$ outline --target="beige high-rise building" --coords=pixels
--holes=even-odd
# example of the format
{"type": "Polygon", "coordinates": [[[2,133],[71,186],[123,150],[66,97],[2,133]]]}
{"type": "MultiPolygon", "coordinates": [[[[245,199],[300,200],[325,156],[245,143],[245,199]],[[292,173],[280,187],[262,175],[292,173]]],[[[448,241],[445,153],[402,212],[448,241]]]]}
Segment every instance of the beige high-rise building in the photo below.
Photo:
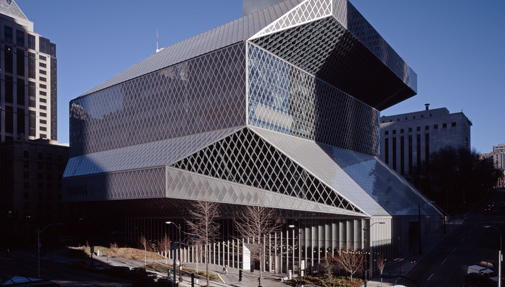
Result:
{"type": "Polygon", "coordinates": [[[14,0],[0,0],[0,36],[1,40],[0,65],[1,92],[0,105],[0,141],[13,140],[23,140],[44,139],[57,140],[57,70],[56,45],[49,40],[34,32],[34,23],[30,21],[18,6],[14,0]]]}
{"type": "Polygon", "coordinates": [[[505,170],[505,144],[500,144],[496,146],[493,146],[493,154],[492,152],[493,158],[494,166],[499,169],[505,170]]]}

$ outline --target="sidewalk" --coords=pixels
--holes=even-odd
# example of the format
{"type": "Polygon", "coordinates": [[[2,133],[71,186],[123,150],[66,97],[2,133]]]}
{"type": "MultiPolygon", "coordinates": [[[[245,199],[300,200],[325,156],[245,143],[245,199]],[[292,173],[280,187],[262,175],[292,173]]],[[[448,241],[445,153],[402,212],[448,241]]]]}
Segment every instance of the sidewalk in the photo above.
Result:
{"type": "MultiPolygon", "coordinates": [[[[463,221],[462,217],[447,223],[447,232],[445,236],[432,236],[424,239],[423,244],[424,251],[422,255],[411,253],[407,254],[402,258],[386,266],[384,273],[392,273],[407,276],[435,247],[463,221]]],[[[221,278],[222,282],[211,281],[209,285],[219,287],[231,286],[242,287],[258,287],[259,270],[252,272],[248,271],[244,271],[242,281],[239,282],[239,269],[228,267],[228,273],[223,275],[223,266],[219,265],[209,264],[209,271],[216,274],[221,278]]],[[[130,268],[145,266],[144,260],[131,260],[120,258],[101,256],[94,256],[93,259],[104,263],[111,266],[126,266],[130,268]]],[[[287,285],[281,282],[281,279],[287,276],[286,274],[276,274],[268,272],[263,272],[263,281],[262,285],[266,287],[286,287],[287,285]]],[[[83,261],[83,259],[71,258],[67,257],[64,250],[51,252],[44,256],[41,256],[41,259],[70,264],[74,261],[83,261]]],[[[384,286],[393,286],[396,282],[401,280],[401,278],[384,278],[381,283],[381,278],[377,276],[367,282],[367,286],[373,287],[384,286]]],[[[191,286],[191,277],[183,277],[182,281],[179,285],[185,287],[191,286]]],[[[195,280],[195,286],[203,286],[207,283],[205,279],[195,280]]],[[[184,263],[186,268],[196,269],[196,264],[192,263],[184,263]]],[[[167,260],[147,260],[151,262],[165,263],[167,260]]],[[[200,263],[198,270],[205,270],[205,265],[200,263]]],[[[32,252],[26,252],[25,256],[37,256],[32,252]]],[[[399,284],[409,284],[408,280],[404,280],[399,284]]],[[[161,276],[166,276],[166,274],[157,273],[161,276]]],[[[172,264],[172,260],[168,260],[168,264],[172,264]]]]}
{"type": "MultiPolygon", "coordinates": [[[[420,262],[446,237],[459,225],[465,220],[460,217],[446,223],[446,234],[443,236],[434,235],[423,240],[423,254],[420,255],[415,252],[408,253],[403,257],[393,263],[386,266],[383,273],[387,273],[396,274],[408,277],[408,275],[417,265],[420,262]]],[[[379,287],[392,286],[401,281],[399,284],[411,284],[408,280],[400,278],[383,278],[381,283],[381,279],[378,275],[367,282],[367,287],[379,287]]],[[[364,287],[364,284],[360,285],[364,287]]]]}

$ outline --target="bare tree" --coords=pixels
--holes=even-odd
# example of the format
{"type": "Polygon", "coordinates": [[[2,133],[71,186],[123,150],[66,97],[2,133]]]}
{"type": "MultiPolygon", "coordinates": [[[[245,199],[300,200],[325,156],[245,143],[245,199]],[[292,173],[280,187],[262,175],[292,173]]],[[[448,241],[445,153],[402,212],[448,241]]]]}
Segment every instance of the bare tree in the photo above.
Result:
{"type": "Polygon", "coordinates": [[[385,267],[386,263],[384,256],[384,254],[383,253],[379,253],[377,259],[377,266],[380,272],[380,274],[382,274],[385,267]]]}
{"type": "MultiPolygon", "coordinates": [[[[377,259],[377,266],[380,272],[380,274],[382,274],[384,270],[386,264],[386,260],[383,253],[379,253],[377,259]]],[[[381,285],[382,283],[382,276],[381,278],[381,285]]]]}
{"type": "Polygon", "coordinates": [[[234,219],[234,224],[241,237],[244,239],[250,239],[253,243],[249,244],[251,248],[251,257],[259,261],[260,262],[259,277],[259,286],[262,286],[263,269],[265,258],[265,252],[266,238],[268,238],[270,234],[274,233],[280,229],[280,223],[276,222],[276,217],[274,209],[258,206],[247,206],[239,218],[234,219]]]}
{"type": "Polygon", "coordinates": [[[166,260],[166,264],[168,265],[168,252],[170,249],[171,243],[169,238],[167,234],[165,232],[164,237],[163,236],[160,240],[158,246],[159,251],[165,256],[166,260]]]}
{"type": "Polygon", "coordinates": [[[362,252],[355,250],[350,249],[343,247],[338,253],[338,257],[336,257],[336,261],[339,267],[343,269],[350,274],[351,280],[352,280],[354,274],[359,270],[363,269],[363,265],[364,257],[362,252]]]}
{"type": "Polygon", "coordinates": [[[216,220],[219,215],[219,202],[192,201],[189,211],[191,218],[186,221],[191,235],[195,235],[199,237],[197,241],[198,243],[202,244],[203,248],[205,251],[205,256],[206,274],[207,286],[209,286],[210,277],[209,276],[209,249],[207,246],[218,238],[218,234],[220,226],[216,221],[216,220]]]}
{"type": "Polygon", "coordinates": [[[145,265],[147,265],[147,241],[146,237],[142,235],[140,239],[140,243],[141,247],[145,250],[145,265]]]}

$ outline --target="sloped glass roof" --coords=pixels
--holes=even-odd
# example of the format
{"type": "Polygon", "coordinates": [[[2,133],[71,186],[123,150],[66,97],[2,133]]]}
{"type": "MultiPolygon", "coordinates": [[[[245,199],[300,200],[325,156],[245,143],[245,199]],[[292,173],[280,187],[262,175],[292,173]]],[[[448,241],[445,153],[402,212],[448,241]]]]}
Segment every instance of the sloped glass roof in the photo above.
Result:
{"type": "Polygon", "coordinates": [[[237,127],[235,128],[227,129],[165,140],[146,143],[120,148],[78,156],[70,158],[66,167],[63,177],[68,177],[120,171],[127,170],[168,165],[197,151],[214,142],[239,130],[244,127],[237,127]]]}
{"type": "Polygon", "coordinates": [[[159,52],[153,55],[85,93],[84,95],[90,94],[100,90],[157,70],[227,46],[242,41],[246,40],[266,26],[299,4],[303,0],[287,0],[231,22],[165,48],[159,52]]]}
{"type": "MultiPolygon", "coordinates": [[[[323,144],[254,127],[249,128],[287,155],[314,175],[320,180],[334,189],[341,194],[352,203],[359,207],[371,216],[400,215],[418,215],[418,204],[424,204],[429,201],[424,197],[404,179],[377,158],[375,157],[323,144]]],[[[424,214],[440,214],[428,204],[423,209],[424,214]]]]}

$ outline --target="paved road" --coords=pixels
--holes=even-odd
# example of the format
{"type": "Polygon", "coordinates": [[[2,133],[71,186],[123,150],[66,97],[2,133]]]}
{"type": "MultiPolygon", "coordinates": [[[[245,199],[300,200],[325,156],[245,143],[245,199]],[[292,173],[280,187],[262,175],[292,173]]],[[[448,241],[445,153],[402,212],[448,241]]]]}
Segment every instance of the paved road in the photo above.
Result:
{"type": "MultiPolygon", "coordinates": [[[[492,228],[485,228],[482,226],[492,225],[502,230],[505,226],[505,210],[497,206],[490,212],[484,212],[484,206],[478,207],[472,212],[464,216],[464,221],[435,248],[421,261],[417,265],[407,276],[413,279],[423,287],[434,287],[443,286],[450,287],[463,286],[464,282],[464,277],[467,272],[467,266],[476,264],[482,260],[490,259],[498,262],[498,256],[500,236],[498,231],[492,228]]],[[[498,202],[505,201],[505,192],[498,192],[484,204],[486,204],[492,201],[498,202]]],[[[402,284],[407,284],[408,280],[403,280],[402,284]]]]}

